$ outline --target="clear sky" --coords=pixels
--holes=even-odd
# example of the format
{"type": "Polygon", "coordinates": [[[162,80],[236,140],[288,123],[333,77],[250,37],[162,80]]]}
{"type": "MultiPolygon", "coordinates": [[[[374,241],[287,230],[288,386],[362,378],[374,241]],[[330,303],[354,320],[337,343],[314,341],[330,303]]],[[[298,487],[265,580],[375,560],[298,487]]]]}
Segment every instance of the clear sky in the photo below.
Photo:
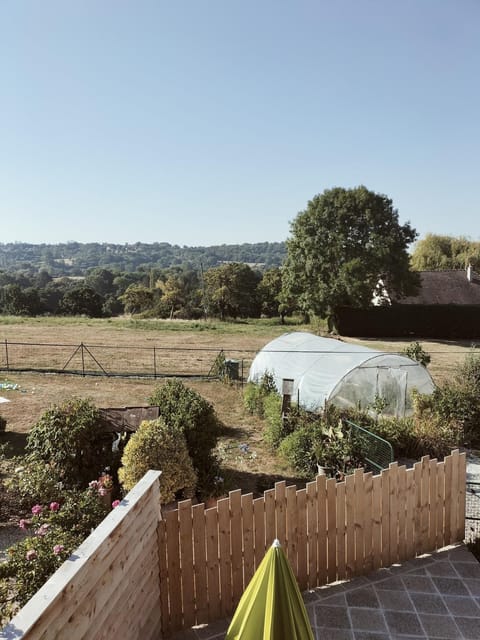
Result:
{"type": "Polygon", "coordinates": [[[0,0],[0,241],[51,242],[168,242],[187,246],[286,240],[292,220],[314,195],[334,186],[353,187],[362,184],[393,199],[402,223],[408,219],[422,236],[427,232],[480,238],[480,0],[0,0]]]}

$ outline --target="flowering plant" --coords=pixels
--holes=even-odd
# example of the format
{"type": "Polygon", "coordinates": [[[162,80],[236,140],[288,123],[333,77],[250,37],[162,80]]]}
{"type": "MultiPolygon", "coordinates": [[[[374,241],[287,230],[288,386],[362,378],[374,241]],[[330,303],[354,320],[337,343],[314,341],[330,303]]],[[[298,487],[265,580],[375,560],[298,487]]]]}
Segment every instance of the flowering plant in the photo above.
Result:
{"type": "Polygon", "coordinates": [[[98,494],[88,489],[84,491],[71,490],[62,492],[57,501],[53,500],[46,504],[35,504],[31,509],[31,517],[19,519],[19,527],[31,534],[8,549],[7,561],[0,564],[0,626],[7,622],[14,613],[30,599],[49,577],[69,556],[99,523],[108,512],[109,508],[98,499],[98,494]]]}

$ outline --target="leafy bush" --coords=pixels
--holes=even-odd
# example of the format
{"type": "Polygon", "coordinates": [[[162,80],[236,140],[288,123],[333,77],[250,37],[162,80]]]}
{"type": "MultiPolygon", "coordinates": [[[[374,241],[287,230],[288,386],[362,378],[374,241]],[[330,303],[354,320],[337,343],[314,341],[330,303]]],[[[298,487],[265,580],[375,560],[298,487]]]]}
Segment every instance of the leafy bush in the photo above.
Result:
{"type": "Polygon", "coordinates": [[[291,416],[285,419],[282,418],[282,398],[277,394],[269,394],[263,400],[263,406],[264,416],[267,422],[267,426],[264,432],[264,438],[266,442],[272,449],[276,449],[280,443],[288,434],[292,432],[294,426],[293,409],[291,416]]]}
{"type": "Polygon", "coordinates": [[[16,459],[16,466],[12,476],[5,481],[5,483],[9,491],[16,494],[20,501],[20,505],[24,507],[30,505],[32,502],[37,503],[53,501],[58,499],[59,492],[61,488],[60,474],[54,464],[48,463],[32,454],[16,459]]]}
{"type": "Polygon", "coordinates": [[[149,400],[150,405],[158,406],[160,415],[168,426],[185,436],[188,449],[198,480],[197,489],[202,496],[211,494],[216,491],[215,478],[218,474],[218,464],[213,454],[220,431],[220,423],[211,404],[195,391],[187,387],[180,380],[169,380],[162,386],[157,388],[149,400]]]}
{"type": "Polygon", "coordinates": [[[457,383],[463,387],[467,387],[480,393],[480,353],[473,349],[466,357],[464,362],[460,367],[456,379],[457,383]]]}
{"type": "Polygon", "coordinates": [[[431,359],[430,355],[424,350],[418,341],[415,341],[403,349],[402,354],[411,359],[418,362],[426,367],[430,363],[431,359]]]}
{"type": "Polygon", "coordinates": [[[195,491],[197,478],[189,454],[185,437],[178,428],[167,424],[162,418],[152,421],[144,421],[126,445],[122,458],[122,465],[118,473],[120,482],[126,490],[130,490],[143,476],[150,469],[157,469],[162,471],[160,478],[160,487],[162,502],[167,503],[172,501],[180,495],[185,498],[192,497],[195,491]]]}
{"type": "Polygon", "coordinates": [[[273,394],[278,395],[278,394],[274,380],[273,373],[265,372],[260,380],[258,384],[251,382],[247,383],[244,393],[244,404],[248,411],[253,415],[257,415],[262,418],[264,415],[264,405],[266,398],[273,394]]]}
{"type": "Polygon", "coordinates": [[[90,400],[73,398],[60,405],[55,405],[44,413],[29,433],[26,449],[37,458],[49,464],[53,473],[68,487],[85,487],[92,477],[97,477],[103,468],[115,466],[117,457],[112,452],[111,437],[100,430],[97,410],[90,400]]]}

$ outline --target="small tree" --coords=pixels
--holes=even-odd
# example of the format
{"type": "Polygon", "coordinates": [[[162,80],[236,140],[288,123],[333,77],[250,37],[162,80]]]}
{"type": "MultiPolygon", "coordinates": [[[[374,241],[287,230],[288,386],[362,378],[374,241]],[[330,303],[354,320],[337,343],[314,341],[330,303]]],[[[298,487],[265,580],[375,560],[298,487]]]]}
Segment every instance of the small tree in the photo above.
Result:
{"type": "Polygon", "coordinates": [[[121,483],[126,490],[130,490],[143,476],[150,469],[161,470],[160,487],[162,503],[172,502],[181,492],[183,499],[194,495],[197,479],[188,450],[185,438],[176,428],[166,424],[164,420],[160,418],[153,421],[144,421],[126,445],[118,475],[121,483]]]}
{"type": "Polygon", "coordinates": [[[200,494],[209,495],[214,489],[214,479],[217,474],[217,464],[212,452],[216,446],[220,428],[220,423],[211,404],[195,391],[187,387],[180,380],[169,380],[161,387],[157,388],[149,400],[150,405],[159,407],[160,415],[168,425],[185,436],[189,453],[198,477],[198,486],[200,494]]]}
{"type": "Polygon", "coordinates": [[[430,355],[424,350],[418,341],[417,341],[410,344],[402,350],[402,354],[413,360],[418,362],[426,367],[430,363],[431,359],[430,355]]]}
{"type": "Polygon", "coordinates": [[[74,398],[66,401],[60,405],[55,405],[44,413],[32,429],[27,439],[27,451],[33,454],[35,458],[40,459],[51,465],[52,473],[58,474],[58,478],[68,487],[85,487],[91,479],[97,477],[104,468],[113,464],[114,460],[111,448],[111,438],[100,431],[98,411],[90,400],[74,398]]]}

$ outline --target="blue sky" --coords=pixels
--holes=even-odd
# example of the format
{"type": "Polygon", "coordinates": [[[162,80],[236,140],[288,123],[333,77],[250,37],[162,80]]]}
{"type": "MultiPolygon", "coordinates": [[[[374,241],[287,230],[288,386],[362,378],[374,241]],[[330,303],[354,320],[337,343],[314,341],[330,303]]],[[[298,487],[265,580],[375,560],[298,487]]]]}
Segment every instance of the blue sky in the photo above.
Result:
{"type": "Polygon", "coordinates": [[[188,246],[286,240],[293,219],[314,195],[334,186],[352,187],[362,184],[393,199],[402,222],[409,220],[422,236],[428,232],[479,238],[480,128],[480,2],[476,0],[241,0],[80,0],[1,0],[0,11],[0,242],[89,242],[167,242],[188,246]]]}

